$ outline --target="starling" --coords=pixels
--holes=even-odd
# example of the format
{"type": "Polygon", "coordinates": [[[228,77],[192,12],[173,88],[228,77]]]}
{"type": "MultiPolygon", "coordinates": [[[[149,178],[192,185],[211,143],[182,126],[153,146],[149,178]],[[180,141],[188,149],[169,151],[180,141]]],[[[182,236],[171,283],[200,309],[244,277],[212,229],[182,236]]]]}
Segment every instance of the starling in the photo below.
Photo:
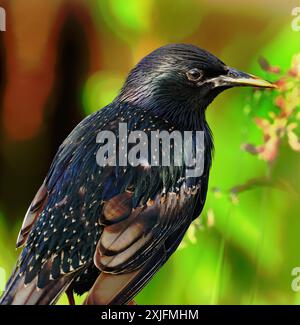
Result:
{"type": "Polygon", "coordinates": [[[201,214],[206,198],[213,148],[212,134],[205,118],[206,108],[220,92],[235,86],[274,87],[271,83],[229,67],[208,51],[186,44],[170,44],[157,49],[141,60],[129,74],[123,87],[113,102],[85,119],[75,128],[58,149],[47,176],[28,209],[16,245],[23,248],[0,302],[4,304],[54,304],[63,292],[67,293],[70,303],[74,303],[73,292],[80,295],[89,291],[85,304],[130,304],[135,296],[176,250],[191,222],[201,214]],[[142,131],[149,135],[151,131],[202,131],[204,135],[204,168],[200,176],[186,177],[186,165],[176,166],[172,160],[170,166],[141,164],[136,166],[121,166],[121,164],[101,166],[95,161],[101,144],[95,140],[100,131],[111,131],[118,136],[119,123],[126,123],[129,131],[142,131]]]}

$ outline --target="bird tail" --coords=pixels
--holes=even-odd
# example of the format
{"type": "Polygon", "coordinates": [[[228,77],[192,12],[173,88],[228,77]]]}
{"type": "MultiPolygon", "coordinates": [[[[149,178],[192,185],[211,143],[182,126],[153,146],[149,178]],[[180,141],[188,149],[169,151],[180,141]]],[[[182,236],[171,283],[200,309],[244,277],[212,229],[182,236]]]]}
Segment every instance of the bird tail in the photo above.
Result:
{"type": "Polygon", "coordinates": [[[71,283],[75,276],[74,272],[68,275],[65,275],[56,280],[51,280],[42,288],[37,288],[37,278],[36,278],[28,284],[24,284],[25,276],[20,273],[17,268],[13,273],[11,277],[6,286],[4,293],[0,299],[0,305],[49,305],[54,304],[58,300],[60,296],[68,287],[71,283]]]}

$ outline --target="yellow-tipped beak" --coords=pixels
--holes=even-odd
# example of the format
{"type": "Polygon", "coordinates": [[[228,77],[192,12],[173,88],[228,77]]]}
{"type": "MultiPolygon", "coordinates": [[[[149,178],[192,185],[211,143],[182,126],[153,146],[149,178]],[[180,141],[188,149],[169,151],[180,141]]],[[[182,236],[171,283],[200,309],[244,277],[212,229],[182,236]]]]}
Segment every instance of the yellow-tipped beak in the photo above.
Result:
{"type": "Polygon", "coordinates": [[[229,68],[228,73],[227,75],[223,76],[222,80],[224,84],[234,87],[235,86],[248,86],[264,88],[277,88],[277,86],[276,85],[269,82],[256,76],[242,72],[232,68],[229,68]]]}

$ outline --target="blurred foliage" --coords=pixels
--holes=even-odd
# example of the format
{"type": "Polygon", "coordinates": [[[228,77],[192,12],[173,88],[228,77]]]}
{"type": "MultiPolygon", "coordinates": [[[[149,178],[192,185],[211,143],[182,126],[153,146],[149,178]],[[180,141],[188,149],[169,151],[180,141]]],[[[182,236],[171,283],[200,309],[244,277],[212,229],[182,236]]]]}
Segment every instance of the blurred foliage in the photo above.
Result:
{"type": "MultiPolygon", "coordinates": [[[[298,54],[293,57],[290,69],[276,82],[279,92],[273,101],[275,105],[269,105],[269,106],[266,112],[268,116],[267,118],[255,117],[255,124],[260,128],[263,133],[263,145],[255,146],[250,144],[246,144],[242,147],[247,151],[270,163],[272,163],[278,156],[279,145],[284,137],[287,137],[289,146],[295,151],[300,152],[300,141],[295,131],[298,127],[297,121],[300,121],[300,92],[299,88],[300,80],[300,54],[298,54]]],[[[272,67],[265,59],[261,59],[261,65],[264,70],[270,73],[280,74],[280,67],[272,67]]],[[[260,100],[262,96],[262,93],[257,91],[257,95],[253,96],[255,100],[255,106],[263,106],[260,100]]]]}
{"type": "MultiPolygon", "coordinates": [[[[100,47],[101,58],[100,69],[91,68],[83,85],[77,89],[84,116],[108,104],[118,92],[130,68],[142,57],[155,48],[169,42],[193,43],[212,51],[227,63],[276,82],[279,88],[275,91],[253,91],[249,89],[234,89],[219,96],[207,111],[208,121],[214,133],[216,151],[211,172],[209,193],[202,216],[190,227],[182,244],[169,261],[137,297],[138,304],[299,304],[300,294],[291,290],[291,270],[300,264],[300,255],[298,251],[300,223],[299,215],[300,205],[299,105],[300,53],[299,33],[292,31],[289,5],[280,1],[272,1],[272,8],[267,4],[257,0],[246,3],[241,1],[151,0],[113,0],[65,1],[54,1],[52,6],[64,3],[66,7],[76,3],[91,16],[95,31],[88,25],[88,38],[92,38],[89,58],[95,55],[95,48],[100,47]]],[[[16,223],[10,223],[9,212],[0,213],[0,264],[9,275],[19,252],[14,249],[15,238],[22,219],[21,214],[16,223]]],[[[25,176],[37,167],[41,156],[37,155],[28,162],[29,169],[23,171],[25,176]]],[[[9,163],[5,173],[14,170],[10,161],[15,155],[15,151],[10,155],[3,155],[9,163]]],[[[65,109],[58,104],[59,109],[54,126],[55,131],[65,109]]],[[[28,44],[27,57],[35,47],[29,40],[21,45],[28,44]]],[[[13,201],[25,214],[26,208],[18,200],[13,201]]],[[[61,84],[53,88],[54,95],[58,94],[61,84]]],[[[34,98],[39,91],[35,87],[30,94],[34,98]]],[[[85,17],[77,20],[83,25],[87,25],[85,17]]],[[[61,41],[70,47],[70,37],[61,41]]],[[[45,118],[42,133],[49,127],[45,118]]],[[[13,191],[19,190],[20,183],[15,183],[13,191]]],[[[59,303],[68,303],[64,295],[59,303]]],[[[82,297],[77,299],[77,304],[83,301],[82,297]]],[[[32,33],[32,42],[37,37],[32,33]]],[[[21,196],[28,192],[22,189],[21,196]]],[[[20,49],[18,54],[22,59],[22,53],[20,49]]],[[[37,179],[42,183],[42,175],[37,179]]],[[[52,43],[51,49],[57,49],[52,43]]],[[[38,181],[34,189],[38,188],[38,181]]]]}

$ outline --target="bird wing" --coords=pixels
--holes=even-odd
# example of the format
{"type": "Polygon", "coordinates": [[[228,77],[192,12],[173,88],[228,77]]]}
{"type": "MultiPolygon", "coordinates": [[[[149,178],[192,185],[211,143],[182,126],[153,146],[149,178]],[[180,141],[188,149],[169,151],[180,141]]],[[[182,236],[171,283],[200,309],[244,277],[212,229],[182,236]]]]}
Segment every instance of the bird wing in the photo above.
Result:
{"type": "Polygon", "coordinates": [[[16,246],[18,248],[24,245],[32,227],[39,216],[40,213],[47,199],[48,195],[47,188],[45,184],[42,184],[42,185],[35,196],[25,216],[17,239],[16,246]]]}
{"type": "Polygon", "coordinates": [[[97,279],[86,300],[85,304],[125,304],[132,300],[170,256],[180,243],[195,213],[200,213],[197,207],[199,197],[202,193],[200,187],[192,191],[183,184],[178,193],[169,192],[164,195],[158,194],[154,200],[149,200],[145,205],[141,205],[134,209],[132,207],[132,199],[133,193],[127,192],[121,193],[105,203],[100,221],[104,226],[94,257],[94,263],[102,272],[97,279]]]}

